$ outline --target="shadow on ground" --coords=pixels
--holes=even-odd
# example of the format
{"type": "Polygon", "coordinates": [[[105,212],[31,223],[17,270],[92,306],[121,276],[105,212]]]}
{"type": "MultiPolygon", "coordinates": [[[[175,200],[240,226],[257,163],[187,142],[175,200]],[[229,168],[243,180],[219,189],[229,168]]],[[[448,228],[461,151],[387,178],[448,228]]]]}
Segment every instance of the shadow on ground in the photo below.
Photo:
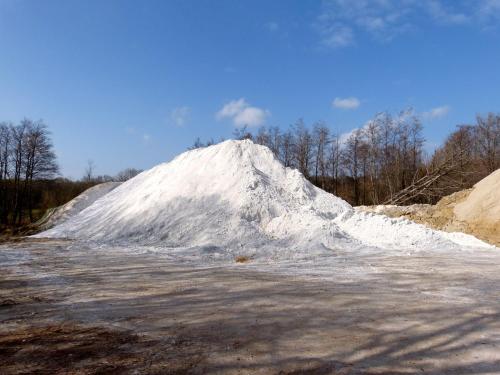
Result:
{"type": "Polygon", "coordinates": [[[322,280],[252,271],[244,267],[199,269],[181,267],[161,260],[158,256],[117,255],[100,252],[72,253],[37,248],[29,251],[31,258],[21,263],[26,271],[21,273],[12,269],[0,278],[1,300],[11,300],[8,304],[0,304],[0,369],[2,374],[27,373],[129,373],[172,374],[195,373],[358,374],[483,374],[500,373],[500,321],[498,264],[473,264],[464,271],[457,262],[446,269],[436,269],[436,259],[385,259],[376,272],[357,282],[322,280]]]}

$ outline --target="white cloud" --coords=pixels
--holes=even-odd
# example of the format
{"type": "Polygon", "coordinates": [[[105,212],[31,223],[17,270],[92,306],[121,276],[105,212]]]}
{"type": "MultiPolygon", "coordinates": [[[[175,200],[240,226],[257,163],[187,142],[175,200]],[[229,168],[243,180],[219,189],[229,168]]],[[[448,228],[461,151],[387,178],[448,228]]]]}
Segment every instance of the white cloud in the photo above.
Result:
{"type": "Polygon", "coordinates": [[[149,143],[151,140],[151,136],[148,134],[143,134],[142,138],[144,143],[149,143]]]}
{"type": "Polygon", "coordinates": [[[452,1],[438,0],[324,0],[320,12],[313,25],[319,34],[322,45],[333,48],[345,47],[355,44],[359,34],[365,34],[380,42],[387,42],[402,34],[423,28],[423,22],[429,20],[437,25],[448,26],[473,25],[483,28],[488,27],[496,27],[500,18],[500,0],[456,0],[452,1]]]}
{"type": "Polygon", "coordinates": [[[270,111],[256,107],[250,106],[250,104],[246,102],[244,98],[239,98],[241,99],[231,101],[225,104],[216,114],[216,120],[230,119],[235,126],[242,126],[246,125],[250,127],[262,125],[270,115],[270,111]]]}
{"type": "MultiPolygon", "coordinates": [[[[373,118],[365,122],[363,126],[354,128],[344,133],[340,134],[339,139],[340,144],[344,145],[348,139],[358,131],[363,132],[370,130],[371,126],[376,124],[377,120],[385,121],[386,117],[386,113],[379,113],[373,118]]],[[[408,108],[405,110],[400,112],[395,115],[389,115],[389,120],[393,120],[388,124],[392,127],[396,127],[398,123],[409,121],[411,117],[418,117],[418,115],[413,108],[408,108]]]]}
{"type": "Polygon", "coordinates": [[[339,135],[339,144],[342,146],[344,146],[349,138],[355,134],[355,132],[359,130],[359,128],[355,128],[351,130],[346,132],[339,135]]]}
{"type": "Polygon", "coordinates": [[[331,25],[333,26],[323,29],[323,38],[322,43],[328,47],[336,48],[339,47],[344,47],[350,45],[354,43],[354,37],[352,29],[350,27],[339,25],[331,25]]]}
{"type": "Polygon", "coordinates": [[[451,108],[452,107],[445,105],[447,106],[442,106],[434,108],[428,111],[423,113],[422,116],[425,119],[432,119],[441,118],[445,116],[450,112],[451,108]]]}
{"type": "Polygon", "coordinates": [[[444,24],[462,24],[466,23],[470,21],[470,16],[458,11],[454,11],[453,9],[447,7],[437,0],[428,0],[426,3],[426,9],[429,14],[438,22],[444,24]]]}
{"type": "Polygon", "coordinates": [[[390,0],[359,0],[355,1],[343,0],[325,0],[323,4],[321,13],[318,17],[314,26],[321,36],[321,43],[326,46],[335,48],[338,47],[343,47],[355,44],[356,37],[359,32],[367,33],[376,39],[382,41],[391,40],[397,35],[409,29],[407,15],[411,9],[406,6],[407,3],[413,3],[415,0],[404,0],[400,1],[390,0]]]}
{"type": "Polygon", "coordinates": [[[360,100],[355,97],[341,98],[337,97],[333,100],[332,105],[333,107],[346,110],[350,110],[358,108],[360,105],[360,100]]]}
{"type": "Polygon", "coordinates": [[[492,24],[496,25],[496,21],[500,18],[500,0],[483,0],[479,5],[477,13],[479,18],[483,23],[488,24],[492,24]]]}
{"type": "Polygon", "coordinates": [[[256,107],[246,107],[239,113],[235,116],[233,120],[236,125],[241,126],[245,125],[252,126],[256,126],[260,125],[264,123],[269,112],[256,107]]]}
{"type": "Polygon", "coordinates": [[[351,136],[355,135],[356,132],[362,132],[367,130],[370,126],[374,120],[375,119],[371,119],[371,120],[366,121],[364,125],[361,128],[357,127],[350,130],[339,135],[339,144],[344,145],[351,136]]]}
{"type": "Polygon", "coordinates": [[[217,112],[216,117],[219,120],[229,117],[233,117],[240,113],[244,108],[248,106],[244,98],[239,98],[241,99],[231,101],[223,106],[223,108],[217,112]]]}
{"type": "Polygon", "coordinates": [[[492,13],[499,12],[500,10],[500,0],[484,0],[480,3],[479,7],[479,11],[483,13],[492,13]]]}
{"type": "Polygon", "coordinates": [[[180,106],[182,107],[177,107],[172,110],[170,116],[171,121],[177,126],[181,127],[185,125],[187,123],[190,113],[190,108],[187,106],[180,106]]]}

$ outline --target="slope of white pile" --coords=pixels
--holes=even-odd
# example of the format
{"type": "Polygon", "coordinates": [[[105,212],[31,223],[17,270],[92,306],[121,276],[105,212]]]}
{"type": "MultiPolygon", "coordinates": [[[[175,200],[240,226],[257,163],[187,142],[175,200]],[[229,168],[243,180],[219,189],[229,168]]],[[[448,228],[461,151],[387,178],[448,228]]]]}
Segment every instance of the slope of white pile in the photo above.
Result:
{"type": "Polygon", "coordinates": [[[61,224],[91,205],[97,200],[121,184],[121,182],[105,182],[107,183],[102,183],[89,188],[70,201],[63,205],[55,208],[47,213],[37,224],[41,228],[51,228],[57,225],[61,224]]]}
{"type": "Polygon", "coordinates": [[[37,235],[41,237],[65,237],[98,241],[130,243],[168,247],[197,248],[217,252],[224,248],[233,253],[243,250],[255,255],[271,249],[292,254],[299,252],[313,253],[339,247],[370,246],[385,248],[414,249],[447,248],[461,246],[489,246],[471,236],[446,234],[432,230],[404,219],[392,219],[381,215],[358,213],[345,201],[313,186],[296,170],[283,167],[268,148],[246,141],[228,141],[212,146],[183,153],[169,163],[162,164],[142,173],[108,193],[89,207],[59,226],[37,235]]]}

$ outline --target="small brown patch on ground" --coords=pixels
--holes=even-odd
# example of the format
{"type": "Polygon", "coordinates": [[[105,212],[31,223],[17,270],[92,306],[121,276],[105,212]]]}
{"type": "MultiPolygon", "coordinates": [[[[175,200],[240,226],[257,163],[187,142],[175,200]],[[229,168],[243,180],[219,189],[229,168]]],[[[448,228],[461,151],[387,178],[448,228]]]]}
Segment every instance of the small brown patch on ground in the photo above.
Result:
{"type": "Polygon", "coordinates": [[[250,261],[250,257],[246,256],[237,256],[235,259],[236,262],[239,263],[246,263],[250,261]]]}

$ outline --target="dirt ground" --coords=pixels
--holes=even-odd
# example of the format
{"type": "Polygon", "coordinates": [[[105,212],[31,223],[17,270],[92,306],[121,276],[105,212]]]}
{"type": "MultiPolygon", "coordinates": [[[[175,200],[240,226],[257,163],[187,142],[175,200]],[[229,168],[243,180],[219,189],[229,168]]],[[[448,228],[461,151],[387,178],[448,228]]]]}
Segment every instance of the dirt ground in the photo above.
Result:
{"type": "Polygon", "coordinates": [[[249,262],[220,267],[196,267],[171,261],[155,253],[136,253],[103,247],[96,249],[68,241],[28,241],[9,242],[0,246],[0,374],[365,374],[500,374],[500,256],[496,250],[468,251],[449,253],[416,253],[408,256],[374,255],[336,254],[348,264],[358,262],[362,272],[358,278],[339,269],[331,269],[332,277],[285,274],[279,272],[259,271],[249,262]]]}

